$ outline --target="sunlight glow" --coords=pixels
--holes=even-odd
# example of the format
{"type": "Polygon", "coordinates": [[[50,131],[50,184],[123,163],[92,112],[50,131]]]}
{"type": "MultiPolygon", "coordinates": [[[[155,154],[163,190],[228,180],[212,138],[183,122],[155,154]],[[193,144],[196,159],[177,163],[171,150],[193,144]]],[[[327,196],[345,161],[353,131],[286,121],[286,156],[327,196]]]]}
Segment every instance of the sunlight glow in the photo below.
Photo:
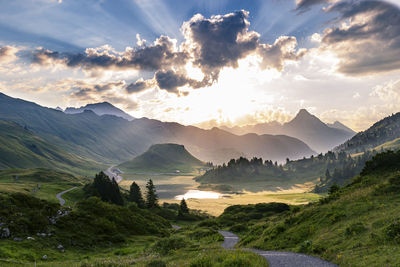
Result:
{"type": "Polygon", "coordinates": [[[179,195],[174,198],[178,200],[187,199],[217,199],[223,196],[222,195],[222,194],[216,192],[208,191],[193,190],[189,190],[183,195],[179,195]]]}

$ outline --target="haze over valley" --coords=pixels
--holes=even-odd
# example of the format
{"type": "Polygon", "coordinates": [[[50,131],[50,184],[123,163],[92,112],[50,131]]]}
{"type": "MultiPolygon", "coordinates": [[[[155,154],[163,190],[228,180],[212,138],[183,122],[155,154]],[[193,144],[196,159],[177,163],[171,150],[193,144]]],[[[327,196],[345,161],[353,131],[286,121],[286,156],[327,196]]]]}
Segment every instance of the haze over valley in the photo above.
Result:
{"type": "Polygon", "coordinates": [[[0,1],[0,266],[71,266],[216,267],[253,266],[258,267],[397,266],[400,262],[400,7],[398,0],[325,0],[247,1],[201,0],[197,1],[169,0],[86,0],[0,1]]]}

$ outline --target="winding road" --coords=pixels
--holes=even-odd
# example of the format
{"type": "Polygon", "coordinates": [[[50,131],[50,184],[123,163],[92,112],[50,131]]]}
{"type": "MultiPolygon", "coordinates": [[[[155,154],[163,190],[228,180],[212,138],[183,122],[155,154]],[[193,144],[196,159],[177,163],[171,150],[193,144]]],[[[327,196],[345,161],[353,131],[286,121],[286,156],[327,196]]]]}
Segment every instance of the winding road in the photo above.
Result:
{"type": "Polygon", "coordinates": [[[105,172],[105,173],[111,180],[113,177],[118,184],[122,181],[123,177],[118,174],[119,173],[115,173],[111,170],[116,166],[112,166],[108,168],[105,172]]]}
{"type": "Polygon", "coordinates": [[[66,201],[62,198],[62,195],[78,187],[73,187],[69,189],[64,191],[57,194],[56,193],[56,198],[58,199],[61,206],[63,206],[64,205],[66,201]]]}
{"type": "MultiPolygon", "coordinates": [[[[260,255],[266,259],[269,263],[270,267],[337,267],[337,265],[331,263],[315,257],[299,253],[288,252],[278,251],[266,251],[255,249],[244,249],[260,255]]],[[[222,245],[225,249],[234,249],[234,247],[239,241],[239,237],[232,232],[224,231],[217,231],[224,236],[224,241],[222,245]]]]}

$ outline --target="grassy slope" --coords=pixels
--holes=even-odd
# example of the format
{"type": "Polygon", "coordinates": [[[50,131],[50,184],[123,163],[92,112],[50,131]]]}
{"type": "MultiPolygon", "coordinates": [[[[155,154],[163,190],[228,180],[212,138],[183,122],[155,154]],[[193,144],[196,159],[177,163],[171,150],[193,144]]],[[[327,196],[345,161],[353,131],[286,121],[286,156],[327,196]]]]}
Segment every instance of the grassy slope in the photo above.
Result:
{"type": "Polygon", "coordinates": [[[400,208],[399,204],[400,200],[400,156],[398,152],[396,157],[389,157],[379,163],[375,160],[369,172],[355,178],[351,184],[322,201],[304,207],[298,212],[288,212],[284,215],[273,217],[265,222],[259,222],[249,228],[241,245],[261,248],[267,250],[287,250],[303,252],[319,256],[343,266],[396,266],[400,261],[400,208]],[[383,162],[390,162],[391,166],[386,166],[383,162]]]}
{"type": "Polygon", "coordinates": [[[29,194],[38,198],[48,200],[48,201],[57,203],[59,202],[55,195],[63,191],[76,186],[78,188],[62,196],[66,201],[67,205],[70,205],[83,198],[83,192],[81,188],[85,180],[83,179],[79,179],[69,174],[46,169],[8,169],[0,171],[0,192],[17,192],[29,194]],[[18,180],[14,179],[17,174],[18,180]],[[40,189],[38,189],[38,184],[40,184],[40,189]]]}
{"type": "Polygon", "coordinates": [[[8,122],[0,120],[0,168],[34,168],[41,167],[70,172],[75,174],[86,175],[94,174],[98,169],[102,169],[104,166],[92,161],[76,156],[65,151],[54,145],[50,144],[30,131],[13,122],[8,122]]]}
{"type": "Polygon", "coordinates": [[[178,170],[182,173],[190,173],[196,170],[195,168],[204,166],[204,163],[199,160],[193,156],[185,149],[183,145],[171,144],[158,144],[150,147],[146,152],[130,161],[121,164],[118,167],[127,172],[173,173],[178,170]]]}

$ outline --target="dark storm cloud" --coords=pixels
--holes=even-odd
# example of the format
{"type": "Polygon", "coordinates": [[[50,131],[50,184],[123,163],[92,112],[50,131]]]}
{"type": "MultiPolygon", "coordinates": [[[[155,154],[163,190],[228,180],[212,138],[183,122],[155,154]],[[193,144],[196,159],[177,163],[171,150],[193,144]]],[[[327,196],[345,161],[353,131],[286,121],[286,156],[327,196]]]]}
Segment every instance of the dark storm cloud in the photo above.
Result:
{"type": "Polygon", "coordinates": [[[146,80],[140,79],[135,82],[130,84],[125,88],[127,93],[137,93],[145,90],[149,88],[155,84],[151,81],[153,80],[146,80]]]}
{"type": "Polygon", "coordinates": [[[296,10],[302,12],[309,10],[312,6],[329,2],[329,0],[298,0],[296,3],[296,10]]]}
{"type": "Polygon", "coordinates": [[[394,70],[400,68],[400,9],[396,6],[386,2],[378,1],[361,1],[357,2],[341,1],[329,7],[326,12],[339,12],[338,22],[347,23],[346,26],[333,27],[325,30],[322,41],[325,46],[338,54],[341,60],[339,71],[351,75],[358,75],[379,72],[394,70]]]}
{"type": "Polygon", "coordinates": [[[259,34],[247,30],[250,24],[248,20],[248,12],[242,10],[222,16],[214,16],[208,19],[200,15],[196,15],[190,20],[183,25],[183,32],[188,42],[191,46],[190,49],[191,53],[194,57],[194,64],[206,71],[211,71],[218,72],[221,68],[229,66],[237,68],[239,59],[243,58],[251,52],[255,51],[259,43],[259,34]]]}
{"type": "Polygon", "coordinates": [[[58,61],[70,67],[81,67],[84,69],[100,68],[101,69],[122,69],[155,70],[172,65],[179,66],[186,63],[188,55],[184,52],[180,52],[176,51],[175,44],[169,37],[161,36],[150,46],[142,46],[136,49],[128,48],[123,53],[118,53],[108,46],[104,46],[99,48],[89,48],[83,53],[74,54],[68,53],[63,54],[47,50],[39,50],[34,53],[33,62],[41,65],[45,65],[51,61],[58,61]]]}
{"type": "Polygon", "coordinates": [[[108,45],[97,48],[86,48],[85,53],[69,54],[40,49],[35,52],[33,58],[33,63],[41,65],[58,64],[70,67],[77,67],[85,70],[110,69],[129,69],[149,71],[155,72],[152,80],[140,79],[124,88],[127,93],[137,93],[154,86],[179,95],[184,94],[178,90],[179,87],[187,86],[195,89],[211,85],[218,80],[220,71],[226,67],[237,68],[239,60],[250,54],[257,54],[263,58],[261,68],[275,68],[282,71],[284,60],[297,60],[305,53],[297,50],[297,41],[295,37],[280,37],[273,45],[260,43],[258,32],[249,31],[248,11],[241,10],[233,13],[206,18],[199,14],[194,16],[182,25],[182,31],[185,40],[177,48],[176,41],[166,36],[162,36],[149,46],[141,45],[135,49],[129,48],[122,52],[116,51],[108,45]],[[190,63],[194,66],[200,68],[204,75],[203,80],[195,80],[187,76],[185,68],[186,63],[190,63]]]}

